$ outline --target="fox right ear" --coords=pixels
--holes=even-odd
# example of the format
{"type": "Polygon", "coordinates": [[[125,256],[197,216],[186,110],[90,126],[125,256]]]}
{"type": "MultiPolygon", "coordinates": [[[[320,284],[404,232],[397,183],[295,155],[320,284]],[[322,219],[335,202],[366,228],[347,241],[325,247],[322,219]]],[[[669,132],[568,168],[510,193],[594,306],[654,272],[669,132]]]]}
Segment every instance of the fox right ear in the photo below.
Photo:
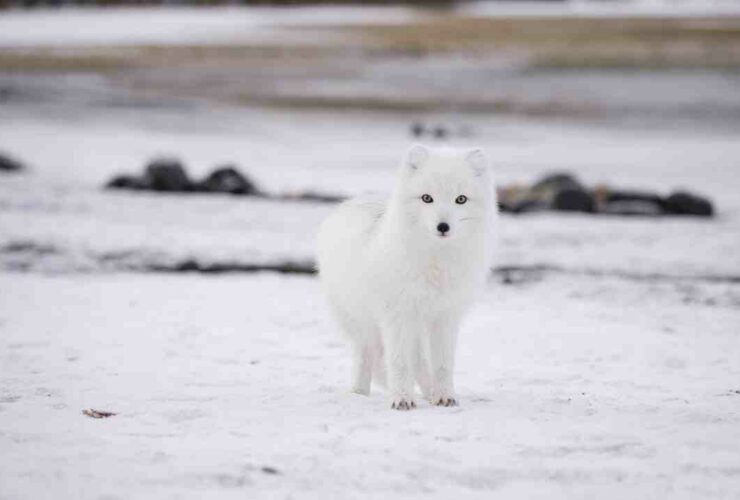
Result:
{"type": "Polygon", "coordinates": [[[419,144],[414,144],[411,148],[407,154],[406,159],[406,163],[412,170],[416,170],[428,159],[429,155],[429,150],[425,147],[419,144]]]}
{"type": "Polygon", "coordinates": [[[469,151],[466,156],[466,160],[474,172],[476,177],[482,176],[486,171],[488,167],[488,160],[485,154],[482,149],[476,148],[469,151]]]}

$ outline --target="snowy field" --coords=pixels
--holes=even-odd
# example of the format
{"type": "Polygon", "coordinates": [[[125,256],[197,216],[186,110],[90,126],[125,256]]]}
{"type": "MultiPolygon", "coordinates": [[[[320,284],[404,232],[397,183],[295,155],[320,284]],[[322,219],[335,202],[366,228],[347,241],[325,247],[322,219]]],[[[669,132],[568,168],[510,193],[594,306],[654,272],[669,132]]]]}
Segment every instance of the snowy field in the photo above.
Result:
{"type": "MultiPolygon", "coordinates": [[[[621,74],[597,71],[582,84],[600,89],[593,101],[641,102],[594,116],[296,109],[256,107],[135,91],[96,72],[33,74],[0,71],[0,150],[27,163],[25,173],[0,173],[0,499],[253,498],[607,498],[740,499],[740,125],[733,72],[638,73],[627,87],[613,86],[621,74]],[[312,265],[316,229],[334,205],[200,194],[177,195],[105,191],[101,186],[116,173],[140,173],[147,161],[159,155],[178,156],[197,180],[222,163],[234,163],[268,193],[293,193],[309,190],[348,195],[390,191],[398,160],[412,140],[409,127],[415,121],[449,126],[455,144],[487,149],[499,184],[530,183],[546,172],[570,171],[587,183],[668,193],[683,188],[712,198],[718,214],[713,219],[620,217],[546,213],[502,217],[499,254],[486,291],[462,327],[457,378],[459,408],[420,407],[411,412],[393,412],[379,387],[368,398],[348,394],[349,356],[336,326],[331,322],[315,277],[269,273],[201,273],[176,271],[191,262],[203,268],[242,268],[286,262],[312,265]],[[83,409],[115,412],[111,418],[94,419],[82,414],[83,409]],[[667,81],[677,87],[651,111],[667,81]]],[[[44,11],[0,13],[0,46],[35,47],[53,39],[63,46],[105,43],[223,43],[239,31],[239,44],[283,40],[280,26],[329,22],[334,9],[238,12],[218,8],[198,32],[192,10],[152,12],[171,21],[165,31],[143,20],[139,32],[124,34],[113,18],[92,10],[74,10],[43,25],[44,11]],[[82,24],[87,28],[65,37],[65,27],[82,24]],[[103,24],[82,22],[94,16],[103,24]]],[[[559,87],[545,74],[525,72],[526,99],[538,88],[578,95],[578,87],[559,87]]],[[[419,13],[379,9],[372,18],[387,24],[419,13]]],[[[520,5],[517,12],[466,11],[470,16],[529,15],[531,6],[520,5]]],[[[376,79],[388,74],[388,61],[375,60],[376,79]]],[[[611,10],[571,3],[568,12],[611,10]]],[[[431,59],[422,63],[440,72],[447,62],[431,59]]],[[[345,24],[366,21],[348,10],[345,24]]],[[[688,3],[678,15],[691,15],[697,4],[688,3]]],[[[110,11],[141,18],[141,11],[110,11]]],[[[717,2],[714,13],[734,4],[717,2]]]]}
{"type": "MultiPolygon", "coordinates": [[[[391,494],[412,498],[736,498],[740,489],[740,453],[738,305],[685,302],[676,287],[609,279],[558,278],[522,287],[490,288],[462,330],[457,379],[462,406],[451,409],[423,405],[413,412],[392,412],[378,390],[368,398],[345,393],[349,360],[325,312],[316,281],[310,278],[162,276],[3,274],[2,326],[2,409],[0,498],[271,498],[385,498],[391,494]],[[87,418],[79,412],[88,407],[119,413],[103,421],[87,418]]],[[[699,286],[709,296],[727,292],[715,286],[699,286]]]]}
{"type": "MultiPolygon", "coordinates": [[[[29,47],[46,46],[50,47],[111,45],[232,44],[280,42],[285,43],[288,36],[302,26],[319,24],[328,25],[347,25],[363,22],[401,23],[413,19],[417,14],[411,9],[400,7],[308,7],[291,9],[264,7],[241,8],[237,7],[215,7],[206,9],[184,6],[176,9],[159,7],[99,9],[66,7],[63,11],[27,11],[21,10],[6,12],[0,16],[0,47],[29,47]]],[[[292,43],[316,43],[315,37],[299,36],[289,38],[292,43]]]]}
{"type": "MultiPolygon", "coordinates": [[[[0,47],[71,47],[109,45],[231,44],[285,42],[292,32],[297,34],[289,39],[293,43],[315,43],[326,39],[316,40],[315,30],[308,36],[300,30],[313,26],[350,26],[354,24],[402,24],[432,16],[433,12],[397,6],[344,6],[331,5],[292,8],[254,7],[247,9],[236,7],[181,7],[176,9],[159,7],[100,9],[88,8],[66,8],[62,11],[29,11],[19,10],[4,12],[0,16],[0,47]]],[[[459,16],[492,18],[533,17],[658,17],[735,16],[740,14],[740,3],[736,0],[672,0],[658,1],[595,2],[591,1],[547,2],[473,2],[460,4],[452,12],[459,16]]]]}
{"type": "MultiPolygon", "coordinates": [[[[9,106],[1,124],[0,147],[28,161],[32,169],[26,174],[3,177],[0,186],[0,265],[7,269],[21,268],[57,272],[146,267],[147,262],[168,266],[191,258],[204,263],[267,263],[286,260],[303,262],[313,260],[314,234],[332,205],[201,195],[167,195],[102,191],[101,186],[117,172],[140,172],[147,160],[158,155],[176,155],[183,159],[193,177],[200,178],[216,165],[234,161],[268,192],[317,191],[350,195],[390,191],[399,159],[410,143],[406,114],[304,113],[244,109],[100,110],[85,108],[85,116],[76,116],[65,106],[9,106]]],[[[572,171],[591,186],[600,183],[623,188],[646,189],[666,194],[676,189],[686,189],[710,196],[717,205],[718,216],[710,220],[686,218],[653,219],[544,214],[506,218],[502,230],[499,266],[549,266],[570,271],[733,281],[740,278],[740,260],[732,258],[740,241],[740,206],[736,160],[740,152],[739,132],[680,128],[657,129],[621,128],[555,121],[545,122],[460,115],[443,118],[470,128],[472,137],[456,141],[460,145],[482,145],[490,152],[499,184],[532,182],[547,171],[572,171]]]]}
{"type": "Polygon", "coordinates": [[[111,174],[138,170],[152,154],[178,152],[196,177],[218,162],[235,161],[272,192],[310,188],[350,194],[389,188],[398,155],[408,143],[406,118],[393,115],[282,114],[266,111],[200,110],[198,126],[185,126],[193,111],[136,110],[53,118],[60,110],[24,106],[0,117],[1,148],[27,160],[32,168],[27,173],[0,177],[0,368],[0,498],[101,498],[187,498],[256,496],[263,498],[429,497],[574,498],[736,498],[740,489],[740,284],[740,209],[736,162],[740,142],[731,134],[682,129],[657,131],[461,117],[494,158],[499,182],[529,181],[550,168],[573,170],[587,181],[667,190],[683,186],[711,195],[718,206],[719,217],[711,220],[542,215],[503,217],[499,265],[521,268],[505,286],[499,273],[463,328],[458,379],[461,407],[447,410],[423,405],[412,413],[392,413],[379,389],[369,399],[345,394],[350,361],[336,329],[329,318],[314,278],[273,275],[141,274],[151,262],[167,265],[191,258],[208,264],[312,260],[315,229],[331,205],[274,202],[222,196],[109,193],[99,188],[111,174]],[[86,407],[118,413],[98,421],[80,414],[86,407]]]}

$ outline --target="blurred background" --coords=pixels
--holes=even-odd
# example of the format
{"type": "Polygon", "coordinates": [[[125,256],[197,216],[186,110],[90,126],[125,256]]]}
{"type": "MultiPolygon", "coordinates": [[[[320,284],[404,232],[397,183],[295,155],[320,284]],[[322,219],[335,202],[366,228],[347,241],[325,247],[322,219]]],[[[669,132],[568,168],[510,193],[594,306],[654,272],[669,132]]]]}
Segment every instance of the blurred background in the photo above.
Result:
{"type": "Polygon", "coordinates": [[[0,0],[0,492],[2,498],[46,498],[53,492],[75,498],[243,497],[247,490],[267,498],[386,498],[393,495],[457,498],[463,493],[510,498],[736,498],[740,487],[740,341],[740,0],[334,2],[157,2],[0,0]],[[363,399],[344,394],[350,359],[328,314],[314,272],[314,240],[320,222],[348,195],[391,191],[399,161],[412,143],[484,147],[495,173],[502,209],[498,253],[490,284],[462,327],[456,379],[462,407],[454,409],[420,406],[407,416],[392,415],[380,390],[363,399]]]}
{"type": "Polygon", "coordinates": [[[388,192],[398,160],[412,140],[431,144],[480,145],[490,153],[506,211],[549,210],[562,186],[587,193],[559,202],[565,209],[639,215],[635,218],[570,216],[564,226],[543,215],[505,224],[501,265],[596,269],[603,272],[726,275],[740,272],[725,256],[736,250],[740,138],[740,1],[723,0],[495,2],[485,1],[303,3],[299,2],[3,2],[0,15],[0,151],[7,167],[2,177],[0,264],[6,269],[86,270],[249,266],[289,261],[311,266],[315,228],[334,201],[369,190],[388,192]],[[697,212],[714,219],[656,221],[654,214],[697,212]],[[680,239],[693,230],[701,250],[687,253],[680,239]],[[210,196],[211,191],[253,195],[240,197],[210,196]],[[666,201],[675,192],[690,194],[688,200],[666,201]],[[569,173],[533,186],[539,179],[552,173],[569,173]],[[152,190],[188,193],[159,195],[152,190]]]}

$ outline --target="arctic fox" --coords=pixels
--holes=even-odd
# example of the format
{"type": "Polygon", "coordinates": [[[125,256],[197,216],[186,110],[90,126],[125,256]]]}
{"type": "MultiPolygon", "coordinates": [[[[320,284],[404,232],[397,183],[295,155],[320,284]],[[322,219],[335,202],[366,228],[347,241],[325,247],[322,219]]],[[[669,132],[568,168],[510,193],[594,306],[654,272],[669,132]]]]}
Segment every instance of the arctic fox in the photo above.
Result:
{"type": "Polygon", "coordinates": [[[387,202],[358,198],[344,203],[322,224],[318,237],[318,264],[321,281],[333,313],[350,341],[353,353],[352,392],[369,395],[372,377],[389,389],[392,409],[408,410],[415,407],[415,382],[424,396],[434,405],[453,406],[457,404],[453,383],[454,361],[458,326],[464,313],[484,283],[490,267],[497,212],[496,196],[486,157],[481,150],[434,149],[415,144],[403,160],[394,192],[387,202]]]}

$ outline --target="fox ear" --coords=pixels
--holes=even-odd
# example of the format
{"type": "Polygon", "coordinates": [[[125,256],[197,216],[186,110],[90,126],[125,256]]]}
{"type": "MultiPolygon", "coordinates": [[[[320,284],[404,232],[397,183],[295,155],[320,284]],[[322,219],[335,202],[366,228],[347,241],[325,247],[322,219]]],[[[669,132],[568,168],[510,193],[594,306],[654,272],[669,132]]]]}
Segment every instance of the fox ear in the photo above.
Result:
{"type": "Polygon", "coordinates": [[[414,144],[410,149],[407,154],[406,159],[406,163],[411,170],[416,170],[428,159],[429,155],[429,150],[425,147],[419,144],[414,144]]]}
{"type": "Polygon", "coordinates": [[[488,160],[483,150],[479,148],[475,148],[467,152],[465,158],[466,162],[473,170],[476,177],[484,175],[488,168],[488,160]]]}

